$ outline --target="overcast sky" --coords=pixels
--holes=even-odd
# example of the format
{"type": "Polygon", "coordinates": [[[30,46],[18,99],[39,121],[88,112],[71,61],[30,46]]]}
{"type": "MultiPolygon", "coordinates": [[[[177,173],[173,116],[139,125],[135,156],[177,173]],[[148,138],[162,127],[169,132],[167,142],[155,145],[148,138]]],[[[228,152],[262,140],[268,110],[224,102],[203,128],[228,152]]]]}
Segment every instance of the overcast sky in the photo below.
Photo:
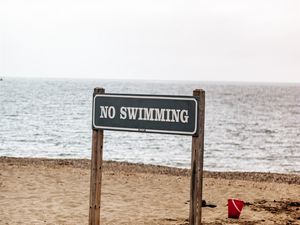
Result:
{"type": "Polygon", "coordinates": [[[193,1],[185,0],[74,0],[0,0],[0,77],[21,76],[94,78],[151,79],[217,81],[256,81],[285,82],[300,82],[300,0],[206,0],[193,1]]]}

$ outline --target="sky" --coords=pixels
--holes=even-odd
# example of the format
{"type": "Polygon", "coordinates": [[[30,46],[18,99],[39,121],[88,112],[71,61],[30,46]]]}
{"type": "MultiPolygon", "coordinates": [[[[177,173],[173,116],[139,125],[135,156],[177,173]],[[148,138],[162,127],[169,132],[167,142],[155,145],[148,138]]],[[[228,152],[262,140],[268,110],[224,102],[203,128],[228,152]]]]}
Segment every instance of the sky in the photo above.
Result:
{"type": "Polygon", "coordinates": [[[0,77],[48,77],[83,78],[130,79],[220,81],[283,82],[300,82],[300,0],[204,0],[198,1],[186,0],[48,0],[0,0],[0,77]]]}

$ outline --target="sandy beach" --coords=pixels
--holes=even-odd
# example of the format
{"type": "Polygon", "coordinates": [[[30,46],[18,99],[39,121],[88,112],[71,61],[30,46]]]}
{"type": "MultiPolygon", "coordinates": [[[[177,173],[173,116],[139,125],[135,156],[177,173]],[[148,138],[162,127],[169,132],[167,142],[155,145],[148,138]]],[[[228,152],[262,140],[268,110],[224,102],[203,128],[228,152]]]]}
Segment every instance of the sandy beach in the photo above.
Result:
{"type": "MultiPolygon", "coordinates": [[[[73,225],[87,224],[88,220],[90,169],[90,160],[37,159],[0,157],[0,225],[30,224],[73,225]]],[[[104,167],[101,206],[101,224],[121,224],[136,225],[143,224],[188,225],[189,199],[189,191],[190,181],[189,170],[147,165],[110,162],[105,162],[104,167]]],[[[203,224],[300,224],[300,175],[290,175],[266,173],[214,172],[204,172],[204,198],[208,204],[216,205],[216,208],[203,207],[203,224]],[[227,198],[239,198],[245,202],[245,206],[239,219],[227,219],[227,198]]]]}

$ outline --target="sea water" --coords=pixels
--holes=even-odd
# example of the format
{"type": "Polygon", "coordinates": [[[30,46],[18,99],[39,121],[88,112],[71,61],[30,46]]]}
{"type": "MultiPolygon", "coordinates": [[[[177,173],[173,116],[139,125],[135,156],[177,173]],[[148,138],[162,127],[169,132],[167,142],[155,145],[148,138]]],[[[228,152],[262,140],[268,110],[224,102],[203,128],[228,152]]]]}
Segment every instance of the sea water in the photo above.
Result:
{"type": "MultiPolygon", "coordinates": [[[[107,93],[153,94],[166,95],[191,95],[194,89],[201,88],[206,91],[205,138],[204,169],[212,171],[249,171],[295,173],[300,173],[300,84],[294,84],[217,83],[202,82],[146,81],[91,80],[7,78],[0,82],[0,156],[28,157],[67,158],[91,158],[91,150],[92,96],[94,87],[103,87],[107,93]]],[[[189,168],[191,159],[191,136],[186,136],[128,132],[105,131],[104,146],[104,159],[178,167],[189,168]]]]}

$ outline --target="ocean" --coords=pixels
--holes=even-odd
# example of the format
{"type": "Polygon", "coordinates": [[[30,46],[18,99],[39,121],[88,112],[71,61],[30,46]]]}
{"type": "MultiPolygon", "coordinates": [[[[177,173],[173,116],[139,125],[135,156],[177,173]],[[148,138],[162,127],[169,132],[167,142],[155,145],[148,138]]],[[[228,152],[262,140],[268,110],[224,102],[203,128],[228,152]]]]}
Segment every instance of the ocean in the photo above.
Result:
{"type": "MultiPolygon", "coordinates": [[[[200,88],[206,90],[205,138],[204,169],[211,171],[245,171],[291,173],[300,173],[300,84],[223,83],[182,81],[178,82],[170,81],[91,80],[51,79],[4,78],[0,83],[0,156],[26,157],[67,158],[91,158],[92,114],[92,96],[94,87],[103,87],[107,93],[153,94],[166,95],[191,95],[194,89],[200,88]]],[[[191,154],[191,136],[112,131],[104,131],[104,160],[123,161],[186,168],[190,168],[191,154]]]]}

